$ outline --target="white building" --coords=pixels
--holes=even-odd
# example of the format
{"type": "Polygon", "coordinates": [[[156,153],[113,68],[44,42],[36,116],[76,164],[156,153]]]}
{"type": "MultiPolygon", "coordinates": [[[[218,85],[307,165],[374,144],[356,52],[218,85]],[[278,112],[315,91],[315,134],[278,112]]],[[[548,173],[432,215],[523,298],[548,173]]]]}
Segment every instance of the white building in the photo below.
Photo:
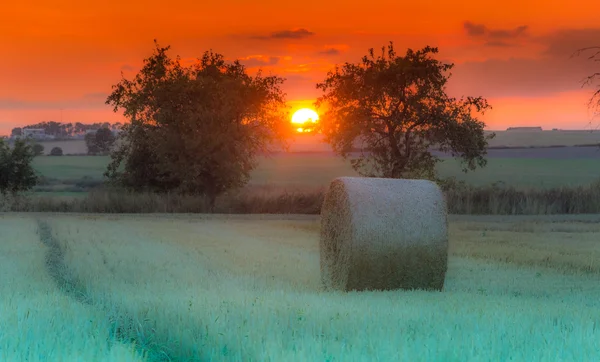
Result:
{"type": "Polygon", "coordinates": [[[22,137],[27,138],[29,137],[38,140],[43,140],[54,139],[54,136],[46,134],[44,129],[37,129],[23,128],[22,131],[22,137]]]}

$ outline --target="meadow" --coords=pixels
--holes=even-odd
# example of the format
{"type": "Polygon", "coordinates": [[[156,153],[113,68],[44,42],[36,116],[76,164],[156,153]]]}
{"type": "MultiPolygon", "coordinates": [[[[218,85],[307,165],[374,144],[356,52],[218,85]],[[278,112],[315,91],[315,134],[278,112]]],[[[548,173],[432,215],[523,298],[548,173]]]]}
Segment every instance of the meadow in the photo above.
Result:
{"type": "Polygon", "coordinates": [[[449,266],[443,291],[327,292],[321,289],[319,271],[319,216],[295,215],[97,215],[17,214],[0,214],[0,325],[12,325],[10,329],[0,328],[0,361],[84,360],[89,361],[342,361],[474,361],[492,360],[533,361],[587,361],[600,360],[600,289],[597,282],[600,272],[600,215],[511,216],[449,216],[449,266]]]}
{"type": "MultiPolygon", "coordinates": [[[[563,146],[594,145],[600,144],[600,131],[596,130],[559,130],[557,131],[543,131],[539,132],[523,131],[493,131],[496,135],[495,138],[489,141],[489,146],[494,148],[515,147],[540,147],[563,146]]],[[[290,151],[295,152],[331,152],[331,147],[327,144],[320,137],[308,134],[299,134],[290,141],[290,151]]],[[[66,140],[64,141],[46,141],[42,142],[45,148],[44,153],[48,155],[53,147],[62,147],[64,154],[87,154],[87,149],[84,140],[66,140]]],[[[492,131],[487,131],[488,135],[492,131]]]]}
{"type": "MultiPolygon", "coordinates": [[[[562,153],[557,153],[557,149],[543,149],[525,153],[521,150],[511,150],[512,154],[506,150],[489,150],[487,167],[464,174],[461,170],[459,162],[451,158],[447,158],[438,167],[439,174],[444,177],[454,177],[458,180],[463,180],[472,186],[486,186],[498,182],[519,188],[545,188],[565,186],[569,187],[589,184],[600,177],[600,150],[591,147],[587,148],[561,149],[562,153]],[[577,153],[569,157],[569,152],[577,153]]],[[[331,153],[301,153],[283,153],[259,159],[259,165],[251,174],[250,185],[266,185],[290,189],[315,188],[326,187],[332,179],[342,176],[357,176],[349,162],[331,153]]],[[[56,180],[55,191],[61,185],[100,181],[110,159],[108,156],[74,156],[52,157],[41,156],[34,159],[33,166],[43,177],[56,180]]]]}

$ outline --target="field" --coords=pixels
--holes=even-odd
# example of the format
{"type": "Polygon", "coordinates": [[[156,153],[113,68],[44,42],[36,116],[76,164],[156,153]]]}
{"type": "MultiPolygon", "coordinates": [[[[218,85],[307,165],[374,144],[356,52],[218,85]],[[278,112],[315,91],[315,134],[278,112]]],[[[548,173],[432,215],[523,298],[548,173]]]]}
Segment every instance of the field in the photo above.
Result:
{"type": "MultiPolygon", "coordinates": [[[[523,188],[541,188],[586,185],[598,179],[600,166],[600,149],[592,147],[570,147],[564,148],[490,150],[488,156],[488,166],[466,174],[461,171],[458,162],[453,159],[448,159],[439,166],[440,176],[453,176],[475,186],[485,186],[497,182],[503,182],[507,185],[523,188]]],[[[250,185],[267,185],[290,189],[318,188],[327,186],[333,178],[341,176],[352,176],[357,175],[349,163],[331,153],[287,153],[261,159],[258,168],[252,172],[250,185]]],[[[84,178],[100,181],[109,161],[109,157],[97,156],[64,156],[62,157],[39,157],[35,159],[33,165],[43,176],[64,182],[69,180],[71,184],[84,178]]]]}
{"type": "MultiPolygon", "coordinates": [[[[563,146],[594,145],[600,144],[600,130],[596,131],[545,131],[539,132],[517,131],[494,131],[496,137],[488,142],[490,147],[540,147],[563,146]]],[[[321,137],[312,135],[300,134],[290,141],[290,152],[331,152],[331,147],[323,142],[321,137]]],[[[71,140],[69,141],[46,141],[42,142],[45,148],[45,153],[48,154],[53,147],[62,147],[64,154],[84,154],[88,152],[84,140],[71,140]]]]}
{"type": "Polygon", "coordinates": [[[474,361],[592,361],[600,359],[600,289],[597,282],[600,272],[600,215],[528,217],[450,216],[450,262],[443,292],[405,291],[339,293],[321,291],[319,274],[318,217],[309,216],[123,215],[117,216],[41,214],[0,214],[0,325],[11,329],[0,328],[0,361],[84,360],[89,361],[351,361],[474,361]]]}

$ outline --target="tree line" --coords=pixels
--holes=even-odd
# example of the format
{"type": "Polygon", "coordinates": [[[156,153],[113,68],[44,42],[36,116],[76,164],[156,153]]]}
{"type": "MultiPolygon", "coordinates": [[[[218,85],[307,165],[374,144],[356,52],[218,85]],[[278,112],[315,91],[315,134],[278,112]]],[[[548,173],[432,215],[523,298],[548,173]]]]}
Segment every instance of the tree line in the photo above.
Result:
{"type": "Polygon", "coordinates": [[[44,129],[45,134],[53,136],[57,139],[66,139],[81,135],[85,135],[88,131],[103,129],[118,130],[122,125],[122,123],[97,122],[89,124],[85,124],[80,122],[72,123],[64,123],[52,121],[48,121],[14,128],[11,131],[11,136],[23,136],[23,128],[34,129],[44,129]]]}
{"type": "MultiPolygon", "coordinates": [[[[244,186],[249,181],[250,173],[257,165],[257,156],[261,153],[273,151],[278,147],[287,148],[287,140],[293,131],[288,115],[286,96],[281,87],[285,79],[275,75],[264,76],[261,71],[252,77],[239,61],[227,62],[223,55],[208,50],[193,64],[184,67],[179,56],[168,56],[169,46],[161,47],[155,39],[155,48],[151,56],[145,59],[142,69],[131,79],[121,78],[105,101],[116,112],[122,111],[128,122],[122,125],[119,141],[110,152],[111,160],[104,175],[110,185],[132,191],[173,192],[185,195],[204,195],[214,208],[216,198],[229,190],[244,186]]],[[[337,65],[316,87],[323,92],[314,105],[322,110],[319,122],[313,125],[312,131],[321,133],[339,156],[349,159],[354,169],[365,177],[420,178],[444,182],[436,173],[436,164],[443,161],[430,153],[432,145],[461,159],[464,173],[485,166],[488,142],[493,135],[484,134],[485,125],[478,117],[491,108],[486,99],[478,96],[449,97],[445,91],[453,64],[441,62],[435,58],[439,49],[428,46],[418,50],[409,49],[399,55],[391,42],[377,52],[372,48],[359,62],[337,65]],[[352,151],[358,141],[362,150],[359,155],[352,151]]],[[[9,168],[22,170],[11,174],[11,179],[23,177],[22,188],[0,183],[1,190],[23,190],[30,184],[30,154],[21,142],[11,150],[0,148],[2,173],[9,168]],[[21,156],[24,162],[9,163],[21,156]]],[[[49,134],[76,132],[76,127],[53,126],[49,134]]]]}

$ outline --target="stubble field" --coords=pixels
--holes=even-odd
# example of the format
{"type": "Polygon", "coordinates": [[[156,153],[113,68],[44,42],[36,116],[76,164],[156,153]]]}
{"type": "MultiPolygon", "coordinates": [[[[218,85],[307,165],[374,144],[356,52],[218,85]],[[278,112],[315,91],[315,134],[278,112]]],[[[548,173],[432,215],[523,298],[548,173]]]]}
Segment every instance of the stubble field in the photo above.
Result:
{"type": "Polygon", "coordinates": [[[447,361],[490,360],[536,361],[583,361],[600,360],[600,215],[495,217],[450,216],[450,263],[443,292],[405,291],[339,293],[320,290],[318,243],[319,221],[316,216],[154,215],[71,215],[30,213],[26,214],[0,214],[0,326],[12,326],[0,329],[0,361],[84,360],[89,361],[197,361],[206,360],[239,361],[349,361],[374,360],[447,361]]]}

